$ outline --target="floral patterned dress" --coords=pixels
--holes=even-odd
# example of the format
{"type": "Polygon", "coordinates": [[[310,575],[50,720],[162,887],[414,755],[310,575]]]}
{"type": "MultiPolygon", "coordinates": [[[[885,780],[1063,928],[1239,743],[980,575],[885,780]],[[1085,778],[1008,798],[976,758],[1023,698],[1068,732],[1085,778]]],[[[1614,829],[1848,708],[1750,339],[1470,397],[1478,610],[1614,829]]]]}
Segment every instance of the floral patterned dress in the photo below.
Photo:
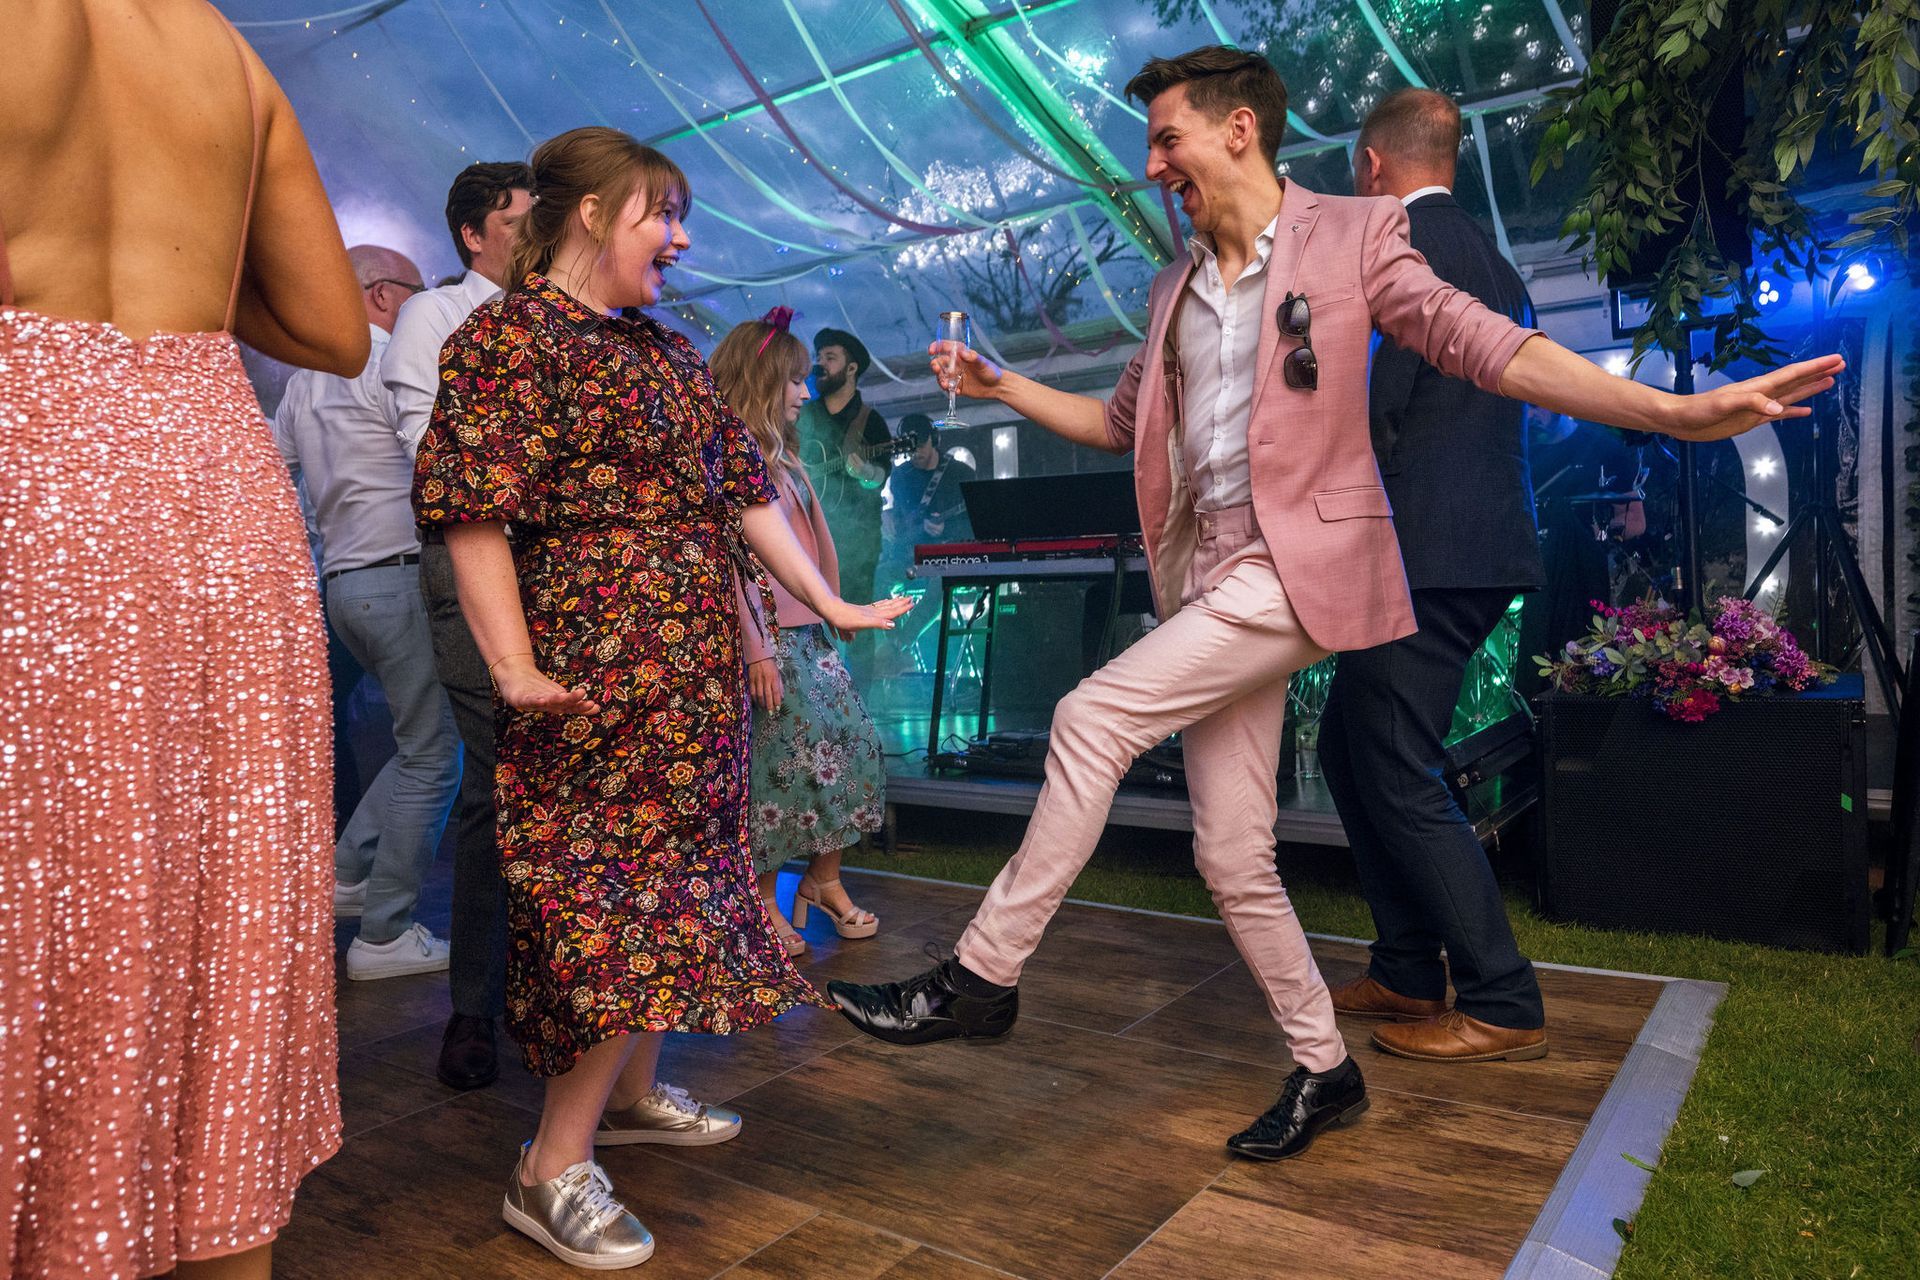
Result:
{"type": "Polygon", "coordinates": [[[602,709],[593,716],[558,717],[497,707],[498,834],[509,907],[508,1025],[533,1073],[558,1076],[597,1042],[626,1032],[735,1032],[767,1022],[800,1003],[825,1004],[785,957],[757,893],[747,830],[748,710],[734,576],[749,569],[738,526],[743,509],[777,496],[748,430],[721,403],[693,345],[654,321],[610,319],[592,313],[538,274],[512,293],[478,309],[442,350],[440,395],[419,452],[413,500],[420,522],[507,521],[533,649],[542,670],[564,685],[584,687],[602,709]]]}
{"type": "MultiPolygon", "coordinates": [[[[773,649],[784,691],[781,705],[771,711],[756,707],[753,713],[751,788],[753,851],[757,870],[764,874],[793,859],[839,850],[880,829],[884,818],[885,772],[880,740],[838,651],[822,624],[780,627],[773,649]]],[[[797,505],[793,519],[805,519],[812,495],[788,480],[779,485],[784,500],[797,505]]]]}

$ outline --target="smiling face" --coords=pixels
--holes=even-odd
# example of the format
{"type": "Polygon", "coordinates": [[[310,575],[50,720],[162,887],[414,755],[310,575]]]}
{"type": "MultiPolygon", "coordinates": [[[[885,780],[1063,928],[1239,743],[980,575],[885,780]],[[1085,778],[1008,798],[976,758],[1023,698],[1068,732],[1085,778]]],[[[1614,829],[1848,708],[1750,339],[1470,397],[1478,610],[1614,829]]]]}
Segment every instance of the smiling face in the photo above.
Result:
{"type": "MultiPolygon", "coordinates": [[[[691,243],[682,222],[686,212],[676,191],[658,195],[638,188],[607,225],[594,275],[601,298],[610,308],[651,306],[659,301],[666,272],[691,243]]],[[[582,216],[597,219],[601,211],[596,198],[582,204],[582,216]]]]}
{"type": "Polygon", "coordinates": [[[1165,188],[1178,203],[1196,231],[1210,233],[1217,229],[1221,217],[1247,182],[1245,159],[1257,140],[1257,122],[1251,109],[1238,107],[1217,120],[1194,108],[1188,100],[1188,87],[1181,83],[1159,94],[1149,103],[1147,115],[1148,145],[1147,178],[1165,188]]]}

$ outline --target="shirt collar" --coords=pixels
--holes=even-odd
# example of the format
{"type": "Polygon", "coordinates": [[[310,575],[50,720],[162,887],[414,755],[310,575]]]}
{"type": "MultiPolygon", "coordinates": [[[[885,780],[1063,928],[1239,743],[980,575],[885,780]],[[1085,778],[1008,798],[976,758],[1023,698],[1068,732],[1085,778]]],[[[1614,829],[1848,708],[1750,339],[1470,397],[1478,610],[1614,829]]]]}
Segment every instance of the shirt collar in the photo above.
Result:
{"type": "Polygon", "coordinates": [[[1403,207],[1408,206],[1428,195],[1437,194],[1452,195],[1449,187],[1437,184],[1421,187],[1401,197],[1403,207]]]}
{"type": "MultiPolygon", "coordinates": [[[[1256,237],[1255,254],[1257,262],[1263,267],[1269,262],[1280,216],[1276,215],[1256,237]]],[[[1212,263],[1216,256],[1211,237],[1204,233],[1197,233],[1189,238],[1188,248],[1196,262],[1212,263]]]]}

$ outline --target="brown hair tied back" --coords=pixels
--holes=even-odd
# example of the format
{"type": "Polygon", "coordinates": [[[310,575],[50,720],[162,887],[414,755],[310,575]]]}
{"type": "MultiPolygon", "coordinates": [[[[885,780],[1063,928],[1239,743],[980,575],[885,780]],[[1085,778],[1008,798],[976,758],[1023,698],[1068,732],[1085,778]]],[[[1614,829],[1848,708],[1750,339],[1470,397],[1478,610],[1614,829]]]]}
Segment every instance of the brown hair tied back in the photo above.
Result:
{"type": "MultiPolygon", "coordinates": [[[[571,130],[541,143],[529,158],[533,190],[537,196],[521,223],[509,284],[516,288],[529,273],[548,273],[572,219],[587,196],[597,196],[603,211],[623,210],[636,191],[644,191],[651,201],[674,197],[684,218],[691,202],[691,187],[683,171],[667,156],[617,129],[595,126],[571,130]]],[[[604,243],[610,223],[609,213],[593,228],[596,241],[604,243]]]]}

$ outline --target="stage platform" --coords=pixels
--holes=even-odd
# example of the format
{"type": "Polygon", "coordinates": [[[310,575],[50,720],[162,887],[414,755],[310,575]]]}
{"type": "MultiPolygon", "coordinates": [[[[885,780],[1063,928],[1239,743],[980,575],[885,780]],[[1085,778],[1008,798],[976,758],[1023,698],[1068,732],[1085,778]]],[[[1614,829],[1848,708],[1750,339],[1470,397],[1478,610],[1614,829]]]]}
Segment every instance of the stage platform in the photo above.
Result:
{"type": "MultiPolygon", "coordinates": [[[[886,786],[889,804],[1022,816],[1031,814],[1040,785],[1037,781],[977,774],[932,773],[912,762],[891,762],[886,786]]],[[[1282,842],[1347,847],[1346,835],[1322,779],[1281,780],[1275,835],[1282,842]]],[[[1123,786],[1116,794],[1108,819],[1110,825],[1190,832],[1192,827],[1190,803],[1183,791],[1123,786]]],[[[1478,784],[1468,792],[1468,815],[1483,843],[1527,811],[1537,801],[1537,788],[1530,780],[1502,777],[1478,784]]]]}
{"type": "MultiPolygon", "coordinates": [[[[1360,1278],[1605,1276],[1620,1247],[1610,1219],[1633,1216],[1646,1175],[1619,1157],[1624,1150],[1652,1163],[1687,1087],[1721,988],[1710,984],[1542,966],[1553,1052],[1537,1063],[1440,1066],[1389,1058],[1368,1047],[1365,1020],[1341,1021],[1372,1088],[1372,1112],[1289,1163],[1260,1164],[1229,1158],[1221,1142],[1273,1101],[1290,1066],[1283,1041],[1218,923],[1069,903],[1026,972],[1021,1022],[1006,1041],[901,1049],[861,1038],[835,1014],[807,1009],[745,1036],[670,1038],[663,1078],[745,1113],[743,1135],[717,1148],[622,1147],[603,1154],[614,1185],[658,1238],[658,1254],[633,1274],[652,1278],[987,1280],[1360,1278]]],[[[282,1280],[390,1274],[463,1280],[579,1276],[503,1225],[498,1208],[518,1145],[534,1131],[542,1087],[510,1058],[496,1086],[462,1096],[432,1076],[448,1002],[445,975],[350,983],[339,990],[346,1147],[306,1180],[275,1257],[282,1280]]],[[[883,921],[879,938],[846,944],[817,916],[804,966],[814,980],[896,978],[925,967],[924,944],[950,947],[981,897],[979,888],[850,871],[850,891],[883,921]]],[[[1315,953],[1330,982],[1359,973],[1365,949],[1353,941],[1317,939],[1315,953]]],[[[421,916],[443,931],[447,891],[442,859],[421,916]]]]}

